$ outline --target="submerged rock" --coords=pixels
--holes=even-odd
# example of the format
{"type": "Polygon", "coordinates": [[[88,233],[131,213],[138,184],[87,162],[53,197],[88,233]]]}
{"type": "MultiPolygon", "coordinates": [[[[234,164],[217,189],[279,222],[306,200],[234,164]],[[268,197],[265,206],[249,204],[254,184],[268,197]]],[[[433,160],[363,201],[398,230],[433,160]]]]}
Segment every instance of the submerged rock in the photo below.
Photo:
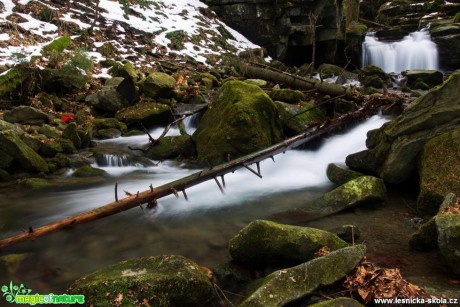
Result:
{"type": "Polygon", "coordinates": [[[365,245],[356,245],[334,251],[323,257],[317,258],[294,267],[273,272],[264,279],[261,286],[239,305],[241,307],[262,307],[281,306],[306,296],[310,294],[321,286],[330,285],[342,278],[354,269],[359,262],[363,259],[366,249],[365,245]]]}
{"type": "Polygon", "coordinates": [[[214,288],[204,269],[195,263],[181,256],[169,255],[133,259],[117,263],[99,270],[78,280],[69,288],[68,293],[85,295],[85,301],[86,305],[101,306],[139,306],[143,305],[163,307],[170,306],[198,306],[214,298],[214,288]]]}
{"type": "Polygon", "coordinates": [[[88,165],[86,165],[78,168],[77,168],[73,174],[74,177],[89,177],[104,176],[108,176],[108,173],[102,169],[94,168],[88,165]]]}
{"type": "Polygon", "coordinates": [[[326,245],[331,251],[348,246],[348,244],[335,235],[326,231],[312,228],[279,224],[274,222],[261,220],[256,220],[245,227],[234,237],[229,241],[229,251],[234,261],[243,264],[260,266],[263,265],[273,265],[287,263],[293,264],[303,262],[314,258],[314,253],[326,245]]]}
{"type": "Polygon", "coordinates": [[[204,165],[215,165],[267,147],[282,140],[282,128],[278,116],[277,110],[272,100],[257,86],[240,81],[227,81],[219,90],[215,100],[203,116],[195,132],[192,137],[196,144],[199,162],[204,165]]]}

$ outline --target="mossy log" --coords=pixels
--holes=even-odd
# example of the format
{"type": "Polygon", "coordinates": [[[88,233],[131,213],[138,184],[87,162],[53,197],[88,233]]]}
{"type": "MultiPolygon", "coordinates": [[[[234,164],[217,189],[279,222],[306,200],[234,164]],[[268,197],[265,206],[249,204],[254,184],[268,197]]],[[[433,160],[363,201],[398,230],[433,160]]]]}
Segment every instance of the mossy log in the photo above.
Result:
{"type": "Polygon", "coordinates": [[[343,127],[350,123],[354,123],[372,114],[375,114],[380,106],[388,101],[384,99],[370,99],[357,111],[328,122],[318,127],[314,127],[301,134],[292,137],[265,149],[255,152],[223,164],[200,171],[188,176],[163,185],[155,188],[151,186],[150,189],[137,193],[125,198],[118,200],[117,191],[117,186],[115,186],[115,201],[98,208],[91,210],[36,228],[29,226],[29,231],[7,238],[0,240],[0,249],[24,241],[37,238],[46,234],[73,227],[79,224],[85,223],[105,217],[145,204],[151,205],[155,204],[157,199],[173,194],[178,197],[181,191],[187,200],[186,189],[209,180],[215,180],[218,186],[222,191],[225,186],[224,175],[233,172],[238,169],[245,168],[252,172],[257,176],[262,177],[259,167],[259,162],[278,154],[299,146],[343,127]],[[253,164],[257,164],[257,171],[249,167],[253,164]],[[222,177],[223,185],[219,182],[218,177],[222,177]]]}
{"type": "Polygon", "coordinates": [[[307,78],[271,69],[270,67],[258,67],[253,65],[249,65],[241,62],[239,66],[240,71],[248,78],[256,78],[265,80],[280,84],[283,84],[293,88],[304,90],[315,90],[322,94],[326,94],[334,97],[339,96],[346,96],[350,97],[353,96],[353,89],[337,84],[323,82],[317,79],[307,78]]]}

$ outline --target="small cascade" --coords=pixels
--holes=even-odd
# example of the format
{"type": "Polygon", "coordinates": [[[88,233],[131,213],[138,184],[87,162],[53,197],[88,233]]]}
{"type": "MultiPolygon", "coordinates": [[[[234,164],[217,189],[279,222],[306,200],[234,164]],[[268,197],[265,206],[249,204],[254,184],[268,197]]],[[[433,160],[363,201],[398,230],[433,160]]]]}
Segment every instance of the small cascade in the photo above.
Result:
{"type": "Polygon", "coordinates": [[[414,32],[403,38],[403,40],[396,42],[383,42],[378,40],[373,34],[367,35],[362,47],[362,64],[363,66],[372,64],[381,68],[386,72],[394,72],[398,73],[405,70],[416,69],[429,69],[434,70],[438,69],[438,52],[436,44],[431,41],[431,37],[427,28],[414,32]]]}
{"type": "Polygon", "coordinates": [[[97,160],[97,165],[103,167],[125,167],[129,166],[142,167],[142,164],[136,162],[131,159],[126,155],[104,154],[102,154],[97,160]]]}

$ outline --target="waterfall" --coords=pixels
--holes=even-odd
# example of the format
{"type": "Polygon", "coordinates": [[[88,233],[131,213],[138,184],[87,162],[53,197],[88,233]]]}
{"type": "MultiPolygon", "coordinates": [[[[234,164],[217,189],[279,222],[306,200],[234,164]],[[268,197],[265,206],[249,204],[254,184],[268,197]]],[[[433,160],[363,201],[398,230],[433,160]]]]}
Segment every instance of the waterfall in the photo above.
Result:
{"type": "Polygon", "coordinates": [[[367,35],[362,47],[362,64],[363,66],[372,64],[381,68],[386,72],[399,72],[411,69],[429,69],[434,70],[438,69],[438,53],[436,44],[431,41],[431,37],[427,28],[414,32],[404,37],[402,41],[394,42],[383,42],[378,40],[373,34],[367,35]]]}

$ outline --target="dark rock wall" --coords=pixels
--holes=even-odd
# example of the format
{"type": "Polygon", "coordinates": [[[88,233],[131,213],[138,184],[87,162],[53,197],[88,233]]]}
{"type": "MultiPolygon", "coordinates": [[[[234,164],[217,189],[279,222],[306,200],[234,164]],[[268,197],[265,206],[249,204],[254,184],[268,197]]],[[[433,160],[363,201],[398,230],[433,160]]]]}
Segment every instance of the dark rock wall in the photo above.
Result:
{"type": "Polygon", "coordinates": [[[337,63],[336,59],[342,55],[344,34],[342,18],[342,0],[212,0],[205,0],[212,10],[230,26],[243,34],[253,42],[266,48],[270,56],[276,59],[284,61],[289,64],[300,65],[312,61],[312,42],[316,36],[316,63],[320,64],[324,62],[331,63],[337,63]],[[316,33],[314,33],[314,27],[310,21],[310,13],[318,16],[316,24],[316,33]]]}

